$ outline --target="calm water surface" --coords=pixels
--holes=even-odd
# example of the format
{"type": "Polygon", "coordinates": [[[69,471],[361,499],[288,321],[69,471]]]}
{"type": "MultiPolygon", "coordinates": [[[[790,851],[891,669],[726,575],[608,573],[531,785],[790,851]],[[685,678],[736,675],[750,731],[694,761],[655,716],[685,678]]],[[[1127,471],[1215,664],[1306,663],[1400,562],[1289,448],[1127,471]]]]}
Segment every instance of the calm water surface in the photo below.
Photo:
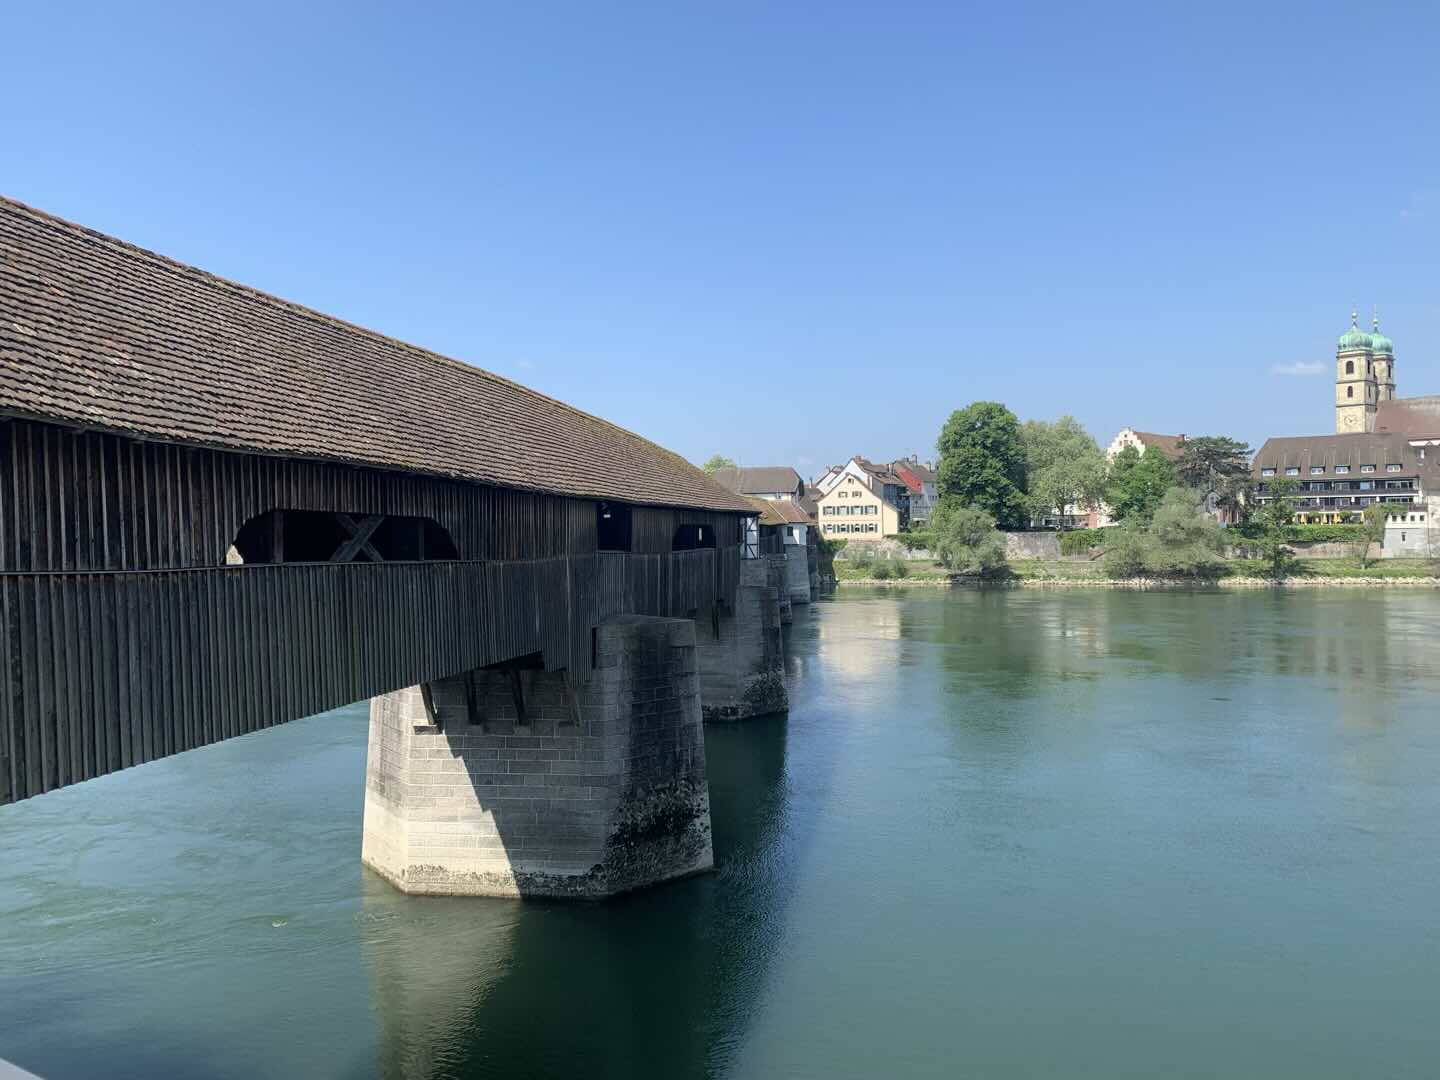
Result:
{"type": "Polygon", "coordinates": [[[1440,1073],[1440,649],[1440,594],[1354,590],[1291,595],[1135,594],[1126,592],[846,594],[801,616],[792,634],[794,711],[788,717],[707,731],[718,873],[597,906],[402,897],[359,866],[366,728],[363,707],[349,708],[0,810],[0,1055],[50,1077],[458,1076],[1013,1077],[1432,1077],[1440,1073]]]}

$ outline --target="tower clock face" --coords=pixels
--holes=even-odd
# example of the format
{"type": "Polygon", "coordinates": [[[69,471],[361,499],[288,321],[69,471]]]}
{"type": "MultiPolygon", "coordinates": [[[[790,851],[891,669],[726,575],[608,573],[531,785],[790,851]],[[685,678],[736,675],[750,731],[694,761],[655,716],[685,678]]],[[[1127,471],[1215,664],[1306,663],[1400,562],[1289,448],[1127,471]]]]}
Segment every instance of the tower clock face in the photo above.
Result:
{"type": "Polygon", "coordinates": [[[1346,428],[1353,429],[1359,426],[1359,417],[1353,413],[1351,413],[1344,418],[1344,425],[1346,428]]]}

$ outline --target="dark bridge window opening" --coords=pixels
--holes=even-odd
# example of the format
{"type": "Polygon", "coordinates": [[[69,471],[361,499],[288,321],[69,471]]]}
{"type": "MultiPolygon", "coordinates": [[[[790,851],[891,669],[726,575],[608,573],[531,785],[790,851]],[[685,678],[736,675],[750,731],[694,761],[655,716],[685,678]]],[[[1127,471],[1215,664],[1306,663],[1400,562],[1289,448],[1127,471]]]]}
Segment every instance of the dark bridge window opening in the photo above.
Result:
{"type": "Polygon", "coordinates": [[[448,532],[435,521],[424,517],[375,515],[279,509],[265,512],[247,521],[240,529],[233,546],[241,561],[247,564],[318,562],[371,562],[458,560],[458,552],[448,532]]]}
{"type": "Polygon", "coordinates": [[[631,509],[627,505],[601,501],[597,505],[597,548],[601,551],[630,551],[632,547],[632,528],[631,509]]]}
{"type": "Polygon", "coordinates": [[[702,549],[712,549],[716,547],[715,529],[711,526],[696,524],[681,524],[676,528],[672,540],[672,551],[684,551],[702,549]]]}

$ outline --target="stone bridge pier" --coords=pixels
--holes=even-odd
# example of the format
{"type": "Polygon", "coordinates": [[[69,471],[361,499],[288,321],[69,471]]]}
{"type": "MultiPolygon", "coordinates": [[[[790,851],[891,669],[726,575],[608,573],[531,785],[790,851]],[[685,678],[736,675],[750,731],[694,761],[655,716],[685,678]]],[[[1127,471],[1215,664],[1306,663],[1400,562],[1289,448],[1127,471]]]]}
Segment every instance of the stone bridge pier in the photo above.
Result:
{"type": "Polygon", "coordinates": [[[703,714],[707,722],[729,721],[784,711],[789,705],[782,674],[784,666],[782,624],[783,563],[779,567],[767,557],[742,561],[734,610],[718,606],[695,617],[703,714]]]}
{"type": "Polygon", "coordinates": [[[706,870],[713,865],[695,630],[690,620],[623,615],[606,621],[595,630],[595,667],[591,677],[578,687],[566,671],[546,672],[537,664],[511,663],[462,674],[371,699],[362,860],[406,893],[597,898],[706,870]]]}

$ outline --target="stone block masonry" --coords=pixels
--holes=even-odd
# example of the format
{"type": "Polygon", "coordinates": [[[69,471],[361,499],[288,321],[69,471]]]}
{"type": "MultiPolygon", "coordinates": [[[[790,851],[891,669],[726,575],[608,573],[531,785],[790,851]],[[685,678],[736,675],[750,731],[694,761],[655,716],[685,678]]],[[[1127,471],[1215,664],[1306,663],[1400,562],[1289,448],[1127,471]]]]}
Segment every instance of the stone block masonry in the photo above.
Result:
{"type": "Polygon", "coordinates": [[[809,561],[809,553],[805,545],[787,544],[785,548],[786,570],[786,585],[792,605],[801,605],[810,604],[812,597],[811,572],[809,561]]]}
{"type": "Polygon", "coordinates": [[[709,869],[713,864],[694,624],[687,620],[622,615],[595,628],[595,673],[577,688],[566,673],[495,667],[372,698],[362,860],[407,893],[424,894],[598,898],[709,869]]]}
{"type": "Polygon", "coordinates": [[[783,679],[783,643],[781,617],[782,568],[764,558],[743,561],[734,610],[719,608],[695,614],[703,711],[706,722],[733,721],[787,710],[788,700],[783,679]]]}

